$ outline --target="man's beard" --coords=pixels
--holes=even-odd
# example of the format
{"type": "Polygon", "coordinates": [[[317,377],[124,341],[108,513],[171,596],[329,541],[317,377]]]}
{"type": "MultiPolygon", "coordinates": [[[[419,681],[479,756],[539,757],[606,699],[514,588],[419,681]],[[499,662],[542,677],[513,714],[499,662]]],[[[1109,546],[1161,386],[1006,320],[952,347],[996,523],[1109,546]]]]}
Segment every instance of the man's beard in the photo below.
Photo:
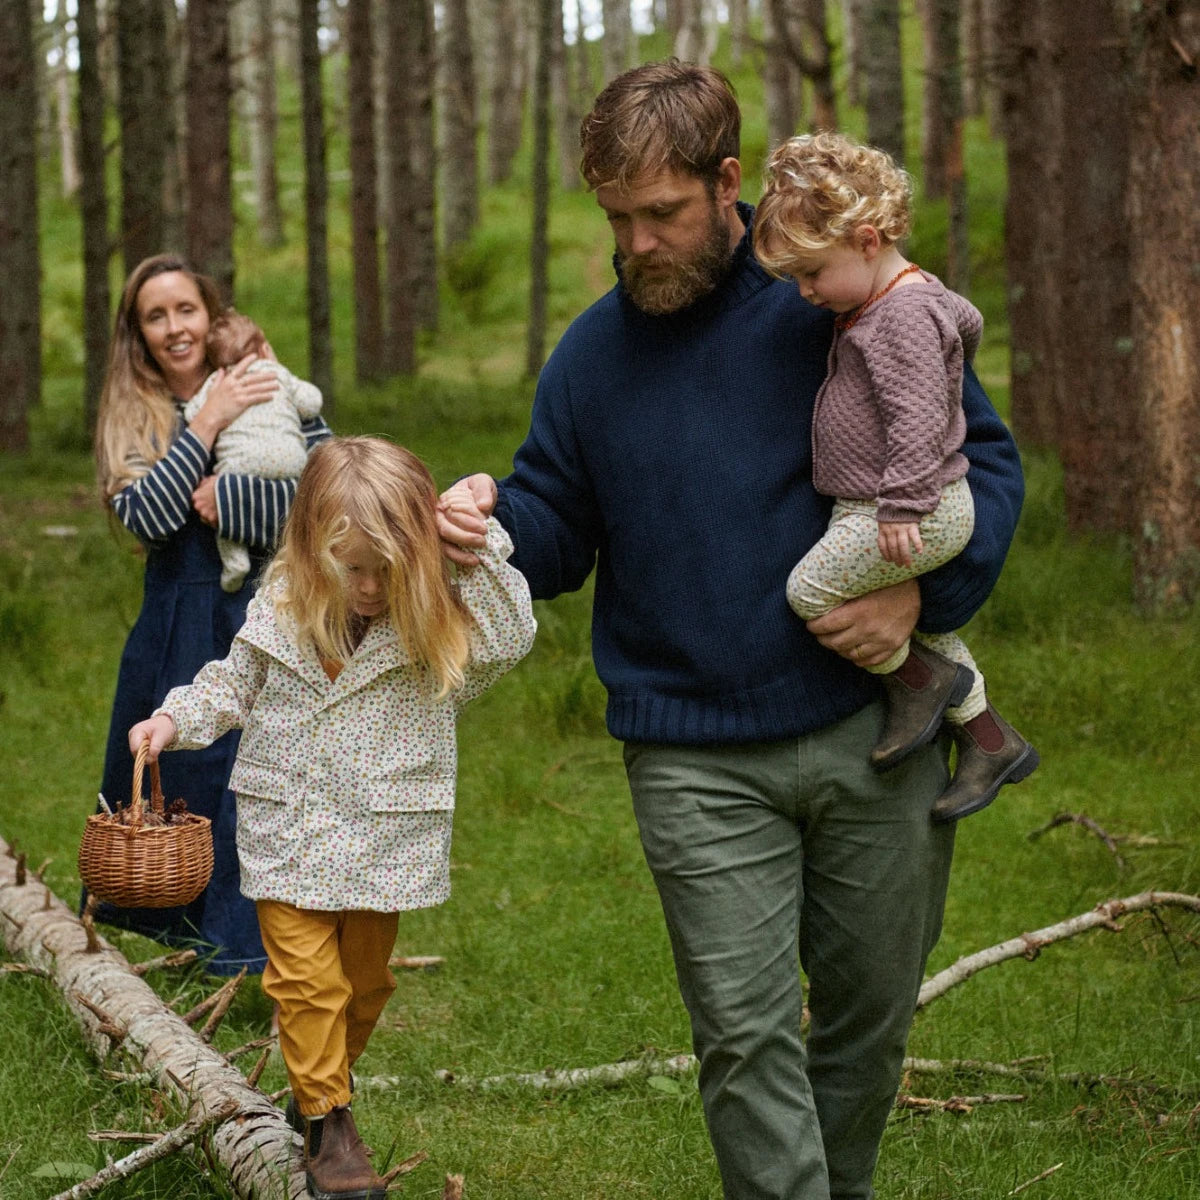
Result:
{"type": "Polygon", "coordinates": [[[663,251],[642,255],[618,256],[623,284],[633,303],[642,311],[651,315],[661,315],[682,310],[715,289],[728,268],[731,256],[729,227],[722,220],[717,206],[713,203],[704,240],[693,250],[682,254],[663,251]],[[646,274],[648,268],[660,268],[652,275],[646,274]]]}

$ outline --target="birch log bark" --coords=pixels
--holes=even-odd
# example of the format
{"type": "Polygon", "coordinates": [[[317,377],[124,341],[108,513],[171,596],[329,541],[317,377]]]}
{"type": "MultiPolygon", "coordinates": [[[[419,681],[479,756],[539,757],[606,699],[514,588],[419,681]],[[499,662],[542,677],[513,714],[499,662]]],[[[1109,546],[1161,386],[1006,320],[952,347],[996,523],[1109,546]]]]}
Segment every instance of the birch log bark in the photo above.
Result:
{"type": "Polygon", "coordinates": [[[0,936],[8,950],[49,973],[98,1058],[105,1059],[115,1050],[115,1040],[100,1030],[101,1020],[85,1000],[120,1023],[125,1030],[119,1050],[173,1093],[190,1114],[215,1109],[229,1099],[237,1103],[236,1115],[212,1133],[213,1152],[228,1176],[236,1196],[248,1200],[301,1200],[307,1193],[298,1140],[288,1125],[283,1113],[163,1003],[148,985],[133,973],[124,955],[101,939],[99,952],[88,953],[86,933],[80,921],[31,873],[24,884],[14,883],[9,847],[0,838],[0,864],[4,865],[0,888],[0,936]]]}

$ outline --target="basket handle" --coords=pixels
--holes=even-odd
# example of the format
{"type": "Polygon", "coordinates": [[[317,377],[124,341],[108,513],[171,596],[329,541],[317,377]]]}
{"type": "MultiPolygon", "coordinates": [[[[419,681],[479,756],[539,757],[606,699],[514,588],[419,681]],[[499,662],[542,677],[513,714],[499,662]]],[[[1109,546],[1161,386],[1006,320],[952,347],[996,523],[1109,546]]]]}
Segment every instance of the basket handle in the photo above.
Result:
{"type": "MultiPolygon", "coordinates": [[[[151,740],[147,737],[139,748],[135,757],[132,785],[131,808],[131,825],[141,825],[143,812],[143,776],[151,740]]],[[[161,786],[160,771],[158,760],[150,761],[151,793],[151,808],[158,816],[164,813],[164,798],[161,786]]]]}

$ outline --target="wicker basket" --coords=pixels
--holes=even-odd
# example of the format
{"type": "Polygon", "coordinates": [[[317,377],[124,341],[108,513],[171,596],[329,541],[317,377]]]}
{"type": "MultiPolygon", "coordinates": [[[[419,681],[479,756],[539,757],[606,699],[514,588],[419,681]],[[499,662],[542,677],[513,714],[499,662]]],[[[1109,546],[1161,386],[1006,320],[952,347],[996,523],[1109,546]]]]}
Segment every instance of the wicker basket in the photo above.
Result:
{"type": "MultiPolygon", "coordinates": [[[[135,759],[130,807],[117,814],[96,814],[88,817],[78,855],[78,870],[85,887],[100,900],[129,908],[164,908],[186,904],[197,897],[207,884],[214,866],[210,819],[186,812],[172,817],[169,824],[144,823],[142,787],[149,742],[140,747],[135,759]]],[[[158,761],[150,763],[152,811],[162,818],[164,810],[158,761]]]]}

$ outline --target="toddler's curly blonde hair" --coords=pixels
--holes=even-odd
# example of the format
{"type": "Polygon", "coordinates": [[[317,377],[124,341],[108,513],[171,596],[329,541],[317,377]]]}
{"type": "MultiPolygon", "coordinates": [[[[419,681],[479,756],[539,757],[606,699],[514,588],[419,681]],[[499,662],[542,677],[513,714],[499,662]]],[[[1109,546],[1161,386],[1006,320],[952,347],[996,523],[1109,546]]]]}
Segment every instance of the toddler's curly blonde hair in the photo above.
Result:
{"type": "Polygon", "coordinates": [[[754,248],[760,263],[774,275],[788,275],[797,260],[852,239],[856,229],[865,224],[875,228],[885,246],[901,240],[911,229],[912,179],[886,152],[854,142],[838,133],[821,132],[790,138],[778,146],[765,164],[765,188],[754,219],[754,248]]]}

